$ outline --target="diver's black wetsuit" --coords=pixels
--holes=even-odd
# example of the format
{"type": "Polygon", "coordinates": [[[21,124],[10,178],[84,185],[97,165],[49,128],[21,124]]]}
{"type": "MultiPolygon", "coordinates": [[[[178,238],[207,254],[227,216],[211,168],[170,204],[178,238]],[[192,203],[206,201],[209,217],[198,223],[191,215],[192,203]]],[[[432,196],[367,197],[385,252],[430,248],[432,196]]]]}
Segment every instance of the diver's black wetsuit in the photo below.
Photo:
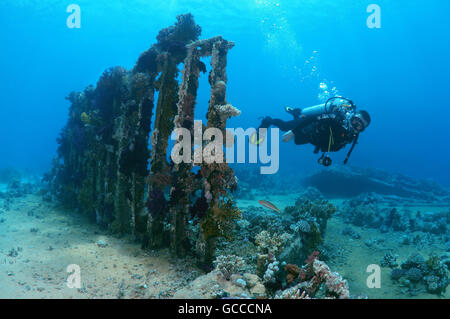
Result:
{"type": "Polygon", "coordinates": [[[261,126],[267,128],[272,125],[279,128],[282,131],[293,131],[295,138],[295,144],[300,145],[307,144],[309,143],[316,146],[316,151],[320,150],[324,152],[330,151],[334,152],[338,151],[348,144],[353,142],[357,136],[352,130],[348,128],[345,117],[341,114],[331,113],[308,119],[294,116],[294,119],[290,121],[284,121],[280,119],[273,119],[269,117],[265,118],[261,126]],[[330,135],[332,136],[330,144],[330,135]]]}

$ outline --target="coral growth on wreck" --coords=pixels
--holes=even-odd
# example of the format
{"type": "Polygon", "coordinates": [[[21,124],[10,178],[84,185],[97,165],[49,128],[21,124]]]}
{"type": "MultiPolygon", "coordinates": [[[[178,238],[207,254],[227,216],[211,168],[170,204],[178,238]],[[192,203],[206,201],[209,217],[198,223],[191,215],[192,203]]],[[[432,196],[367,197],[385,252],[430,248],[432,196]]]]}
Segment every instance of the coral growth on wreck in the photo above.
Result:
{"type": "MultiPolygon", "coordinates": [[[[196,24],[192,14],[178,15],[175,24],[158,32],[155,44],[141,54],[132,70],[116,67],[105,70],[95,86],[88,86],[83,92],[71,92],[67,98],[71,103],[68,120],[58,139],[58,155],[51,170],[46,176],[51,196],[67,206],[81,211],[114,233],[129,234],[141,241],[144,247],[169,247],[176,256],[184,256],[188,253],[195,253],[203,263],[211,265],[214,258],[217,237],[230,237],[234,223],[241,215],[229,194],[237,188],[233,170],[225,163],[201,163],[201,174],[194,174],[192,164],[188,162],[175,163],[168,159],[168,144],[171,133],[176,128],[192,130],[200,74],[206,72],[206,66],[200,59],[210,57],[212,68],[208,77],[211,87],[211,97],[207,117],[209,127],[216,127],[224,131],[228,117],[240,115],[239,111],[226,101],[227,78],[226,73],[227,53],[235,44],[219,36],[200,40],[201,27],[196,24]],[[151,118],[155,115],[154,129],[151,133],[151,118]],[[197,231],[188,231],[188,226],[197,227],[197,231]],[[179,83],[179,65],[183,66],[179,83]]],[[[204,148],[213,141],[206,142],[204,148]]]]}

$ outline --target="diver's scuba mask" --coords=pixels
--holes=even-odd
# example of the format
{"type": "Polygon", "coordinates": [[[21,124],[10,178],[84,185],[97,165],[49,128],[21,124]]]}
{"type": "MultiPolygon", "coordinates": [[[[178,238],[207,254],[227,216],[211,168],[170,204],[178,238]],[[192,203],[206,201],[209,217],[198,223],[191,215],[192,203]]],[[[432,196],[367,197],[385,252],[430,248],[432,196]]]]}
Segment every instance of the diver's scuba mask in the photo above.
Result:
{"type": "Polygon", "coordinates": [[[358,113],[355,113],[352,117],[350,121],[350,123],[353,129],[358,133],[360,133],[364,131],[368,125],[367,121],[358,113]]]}

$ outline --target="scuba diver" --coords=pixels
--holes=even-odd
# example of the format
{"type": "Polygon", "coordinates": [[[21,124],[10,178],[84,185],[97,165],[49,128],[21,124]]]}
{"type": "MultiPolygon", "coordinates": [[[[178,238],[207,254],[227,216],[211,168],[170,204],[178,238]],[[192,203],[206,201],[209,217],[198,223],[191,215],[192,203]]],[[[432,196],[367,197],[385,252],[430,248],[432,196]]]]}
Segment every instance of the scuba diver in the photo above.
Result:
{"type": "Polygon", "coordinates": [[[264,141],[266,130],[259,131],[260,128],[268,128],[273,125],[286,133],[282,137],[283,142],[288,142],[293,139],[296,145],[311,144],[315,146],[314,152],[316,155],[320,151],[324,154],[319,158],[318,163],[325,166],[330,166],[332,162],[329,153],[338,151],[348,144],[353,143],[344,162],[346,164],[359,138],[359,134],[365,130],[369,125],[371,121],[369,113],[363,110],[356,111],[356,105],[350,100],[339,96],[330,98],[326,103],[302,109],[286,107],[286,111],[293,116],[293,120],[289,121],[284,121],[280,119],[274,119],[268,116],[264,117],[257,131],[250,137],[250,142],[257,145],[264,141]]]}

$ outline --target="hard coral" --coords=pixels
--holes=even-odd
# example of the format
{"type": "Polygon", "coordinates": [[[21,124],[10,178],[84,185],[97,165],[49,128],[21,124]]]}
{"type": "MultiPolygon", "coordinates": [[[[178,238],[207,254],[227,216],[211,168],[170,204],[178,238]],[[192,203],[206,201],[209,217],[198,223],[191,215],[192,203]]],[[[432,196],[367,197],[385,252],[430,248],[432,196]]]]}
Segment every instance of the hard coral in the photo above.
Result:
{"type": "Polygon", "coordinates": [[[273,261],[268,264],[267,267],[267,268],[263,276],[264,282],[265,284],[270,286],[272,285],[276,285],[277,281],[277,274],[279,271],[279,262],[274,258],[273,257],[273,261]]]}
{"type": "Polygon", "coordinates": [[[276,295],[274,299],[311,299],[311,297],[306,293],[307,292],[296,287],[292,287],[294,288],[291,288],[284,290],[276,295]]]}
{"type": "Polygon", "coordinates": [[[289,299],[307,295],[313,297],[317,297],[318,292],[325,293],[323,297],[330,298],[336,298],[345,299],[350,297],[347,281],[342,278],[342,276],[335,272],[332,272],[326,264],[318,259],[318,252],[314,252],[305,260],[306,264],[301,268],[295,265],[291,264],[286,265],[285,269],[287,273],[287,283],[291,286],[288,288],[276,294],[275,298],[287,298],[289,299]],[[299,283],[293,286],[292,285],[297,278],[299,283]]]}
{"type": "Polygon", "coordinates": [[[350,295],[347,281],[342,278],[339,274],[335,272],[331,272],[330,268],[323,262],[318,260],[315,260],[313,265],[315,274],[316,281],[320,282],[324,282],[325,286],[325,291],[328,296],[337,297],[341,299],[349,299],[350,295]]]}
{"type": "Polygon", "coordinates": [[[401,282],[402,276],[410,282],[408,289],[410,294],[415,294],[420,287],[425,286],[427,292],[435,294],[444,294],[449,283],[448,276],[448,267],[439,256],[433,254],[426,260],[420,253],[414,253],[406,261],[401,264],[401,269],[394,269],[391,274],[391,279],[397,281],[397,280],[401,282]]]}
{"type": "Polygon", "coordinates": [[[320,200],[312,201],[302,197],[297,199],[295,204],[295,208],[289,210],[296,218],[308,220],[312,218],[316,220],[321,234],[324,235],[326,230],[327,220],[335,213],[337,209],[334,205],[330,203],[325,200],[320,200]]]}
{"type": "Polygon", "coordinates": [[[319,253],[321,252],[315,251],[311,253],[305,261],[306,264],[311,265],[312,265],[315,260],[319,258],[317,257],[321,254],[319,253]]]}
{"type": "Polygon", "coordinates": [[[230,280],[232,275],[242,270],[242,269],[245,265],[243,258],[235,255],[229,255],[225,256],[223,255],[219,255],[221,256],[217,256],[215,261],[214,262],[216,266],[216,269],[218,269],[223,277],[227,280],[230,280]]]}
{"type": "Polygon", "coordinates": [[[398,256],[393,254],[392,252],[387,252],[383,257],[380,264],[383,267],[395,268],[399,265],[398,264],[396,261],[396,260],[398,256]]]}
{"type": "Polygon", "coordinates": [[[300,273],[300,269],[297,265],[293,264],[288,264],[285,266],[285,270],[287,274],[286,276],[286,280],[287,284],[291,284],[296,280],[300,273]]]}
{"type": "Polygon", "coordinates": [[[225,104],[227,105],[215,105],[215,107],[216,111],[222,120],[223,121],[227,119],[232,117],[239,116],[241,113],[241,111],[230,104],[225,104]]]}
{"type": "Polygon", "coordinates": [[[276,234],[270,234],[268,231],[264,230],[257,234],[255,238],[255,242],[260,252],[265,253],[272,253],[276,254],[276,253],[280,252],[283,246],[287,241],[291,239],[290,235],[286,233],[280,235],[276,234]]]}

